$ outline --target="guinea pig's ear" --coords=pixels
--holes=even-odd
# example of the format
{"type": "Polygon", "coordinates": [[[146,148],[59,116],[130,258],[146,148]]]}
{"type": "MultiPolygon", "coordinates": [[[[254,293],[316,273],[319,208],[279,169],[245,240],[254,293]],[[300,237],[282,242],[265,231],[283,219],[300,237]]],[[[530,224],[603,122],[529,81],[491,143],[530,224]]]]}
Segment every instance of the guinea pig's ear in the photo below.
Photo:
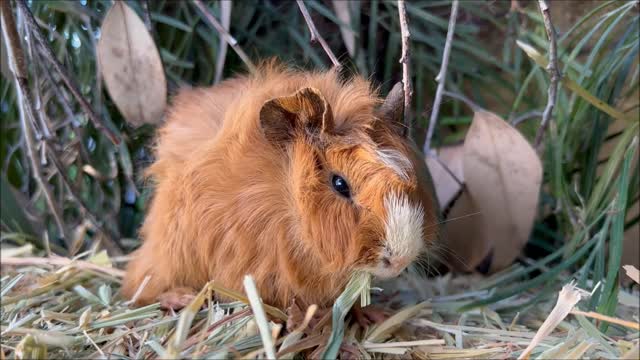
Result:
{"type": "Polygon", "coordinates": [[[397,82],[387,96],[384,101],[379,110],[381,115],[382,120],[390,124],[391,126],[400,136],[405,137],[408,133],[403,121],[404,107],[404,103],[403,82],[397,82]]]}
{"type": "Polygon", "coordinates": [[[332,133],[334,129],[333,115],[330,106],[326,100],[316,88],[304,88],[289,96],[275,98],[265,102],[260,111],[260,125],[266,137],[271,141],[279,142],[291,140],[297,131],[302,130],[314,137],[323,137],[332,133]]]}

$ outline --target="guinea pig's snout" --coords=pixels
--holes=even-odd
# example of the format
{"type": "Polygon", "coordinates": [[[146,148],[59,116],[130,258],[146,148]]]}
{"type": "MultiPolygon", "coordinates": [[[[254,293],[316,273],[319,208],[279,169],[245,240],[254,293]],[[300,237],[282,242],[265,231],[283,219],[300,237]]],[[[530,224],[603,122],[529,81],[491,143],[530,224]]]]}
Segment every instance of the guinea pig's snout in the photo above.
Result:
{"type": "Polygon", "coordinates": [[[381,278],[390,278],[398,276],[413,260],[413,258],[409,256],[393,256],[387,253],[382,255],[381,259],[378,265],[371,271],[374,276],[381,278]]]}
{"type": "Polygon", "coordinates": [[[385,233],[382,247],[378,263],[372,272],[376,277],[387,278],[398,276],[409,264],[415,260],[424,249],[423,228],[424,210],[421,204],[412,203],[405,194],[389,193],[385,199],[385,233]]]}
{"type": "Polygon", "coordinates": [[[387,269],[396,273],[396,275],[403,271],[411,262],[413,260],[409,257],[406,256],[402,257],[383,257],[383,266],[387,269]]]}

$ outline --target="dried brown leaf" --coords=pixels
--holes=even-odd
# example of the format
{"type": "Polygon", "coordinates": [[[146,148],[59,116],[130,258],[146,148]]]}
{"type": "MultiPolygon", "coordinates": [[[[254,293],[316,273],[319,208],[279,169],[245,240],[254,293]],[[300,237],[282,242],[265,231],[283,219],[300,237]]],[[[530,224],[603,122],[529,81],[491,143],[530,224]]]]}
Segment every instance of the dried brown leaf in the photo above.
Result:
{"type": "Polygon", "coordinates": [[[466,188],[452,206],[442,230],[442,238],[443,244],[447,249],[445,256],[446,263],[453,269],[460,271],[473,271],[489,254],[493,246],[492,237],[488,237],[484,225],[485,225],[484,216],[479,210],[479,208],[466,188]]]}
{"type": "Polygon", "coordinates": [[[127,121],[134,126],[139,126],[146,123],[155,124],[160,122],[166,106],[166,80],[160,56],[153,40],[143,22],[137,15],[125,2],[116,1],[105,17],[101,29],[101,37],[97,45],[97,53],[101,66],[101,71],[109,93],[114,102],[127,121]]]}
{"type": "Polygon", "coordinates": [[[493,239],[494,252],[490,271],[496,271],[510,265],[518,255],[528,239],[536,214],[542,177],[542,165],[534,149],[520,133],[497,115],[486,111],[479,111],[474,114],[474,119],[465,139],[464,150],[463,169],[467,188],[484,220],[484,226],[487,236],[493,239]]]}

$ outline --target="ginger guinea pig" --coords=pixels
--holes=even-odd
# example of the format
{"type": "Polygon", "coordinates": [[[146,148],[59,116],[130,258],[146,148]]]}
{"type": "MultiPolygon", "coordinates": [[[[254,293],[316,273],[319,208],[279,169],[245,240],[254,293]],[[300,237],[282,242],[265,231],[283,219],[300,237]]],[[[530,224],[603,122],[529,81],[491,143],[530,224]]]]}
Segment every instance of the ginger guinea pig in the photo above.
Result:
{"type": "Polygon", "coordinates": [[[123,286],[123,295],[131,298],[146,277],[151,277],[137,298],[136,305],[143,305],[156,301],[159,295],[177,288],[199,289],[209,280],[241,292],[243,275],[252,274],[265,303],[284,308],[295,298],[303,303],[330,306],[342,290],[354,270],[365,270],[380,278],[395,277],[427,250],[437,236],[437,206],[423,157],[408,137],[402,122],[403,95],[399,85],[382,101],[369,82],[357,76],[345,81],[334,72],[301,72],[269,64],[261,67],[256,74],[228,80],[210,88],[183,89],[174,100],[158,138],[155,163],[148,170],[155,182],[155,193],[141,231],[143,243],[129,264],[123,286]]]}

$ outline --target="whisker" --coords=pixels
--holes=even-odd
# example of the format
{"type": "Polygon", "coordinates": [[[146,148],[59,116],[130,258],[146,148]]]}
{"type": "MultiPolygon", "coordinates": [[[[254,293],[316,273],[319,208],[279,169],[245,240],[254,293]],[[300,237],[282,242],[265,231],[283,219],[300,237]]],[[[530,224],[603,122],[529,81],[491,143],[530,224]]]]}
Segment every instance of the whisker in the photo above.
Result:
{"type": "Polygon", "coordinates": [[[450,222],[463,219],[469,217],[481,214],[481,212],[476,212],[474,213],[473,213],[461,216],[455,218],[449,219],[432,224],[426,227],[428,230],[428,228],[436,226],[450,222]]]}
{"type": "Polygon", "coordinates": [[[450,261],[446,261],[446,259],[452,259],[456,261],[469,270],[470,266],[462,257],[460,257],[457,253],[452,250],[441,244],[439,244],[431,249],[433,253],[429,255],[437,256],[440,261],[448,265],[452,265],[450,261]],[[450,255],[444,259],[440,257],[441,255],[445,256],[450,255]]]}

